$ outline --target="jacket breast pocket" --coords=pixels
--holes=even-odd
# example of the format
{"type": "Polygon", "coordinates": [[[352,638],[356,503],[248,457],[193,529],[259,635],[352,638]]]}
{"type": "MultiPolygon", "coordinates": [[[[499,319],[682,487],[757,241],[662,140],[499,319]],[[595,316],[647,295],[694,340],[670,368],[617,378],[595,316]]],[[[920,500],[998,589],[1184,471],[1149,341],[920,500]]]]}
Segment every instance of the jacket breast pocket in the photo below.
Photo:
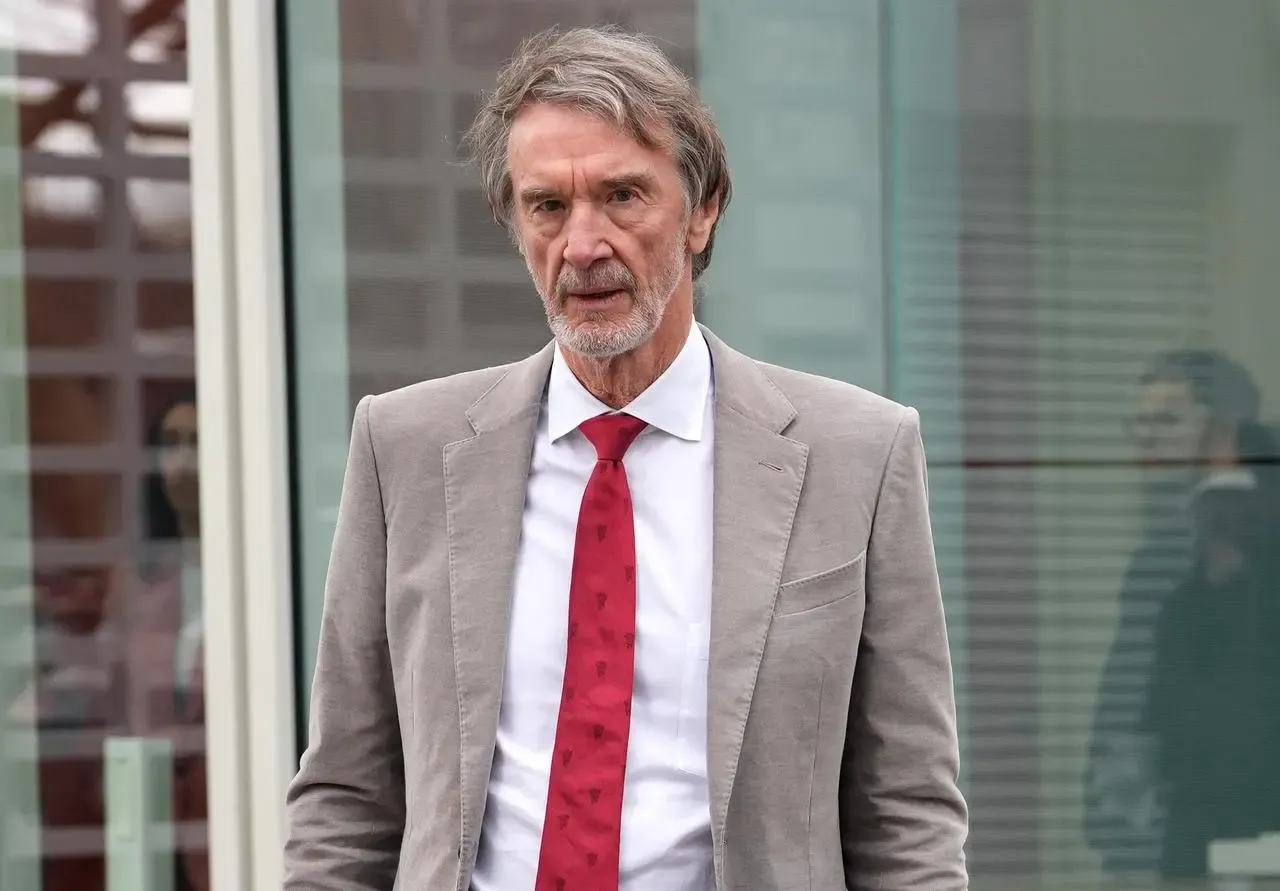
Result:
{"type": "Polygon", "coordinates": [[[866,552],[848,562],[827,570],[783,583],[779,588],[775,609],[775,617],[780,618],[813,611],[861,593],[864,588],[866,552]]]}

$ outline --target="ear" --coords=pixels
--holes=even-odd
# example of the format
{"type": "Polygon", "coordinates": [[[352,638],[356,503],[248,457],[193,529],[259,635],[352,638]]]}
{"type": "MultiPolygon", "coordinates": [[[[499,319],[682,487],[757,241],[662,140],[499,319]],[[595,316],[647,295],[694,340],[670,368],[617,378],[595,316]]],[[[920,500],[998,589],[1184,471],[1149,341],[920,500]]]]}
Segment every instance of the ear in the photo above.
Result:
{"type": "Polygon", "coordinates": [[[711,232],[719,216],[719,192],[718,190],[702,205],[694,208],[690,216],[687,234],[687,247],[690,253],[695,256],[702,253],[705,249],[709,240],[711,232]]]}

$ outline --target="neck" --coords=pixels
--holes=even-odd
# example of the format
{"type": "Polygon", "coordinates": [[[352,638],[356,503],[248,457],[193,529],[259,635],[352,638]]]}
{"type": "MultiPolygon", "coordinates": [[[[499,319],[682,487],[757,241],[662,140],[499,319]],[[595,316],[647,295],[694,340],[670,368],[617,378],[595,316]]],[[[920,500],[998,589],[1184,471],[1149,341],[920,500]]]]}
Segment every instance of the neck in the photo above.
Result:
{"type": "Polygon", "coordinates": [[[691,300],[672,299],[659,326],[645,343],[631,352],[608,358],[595,358],[565,351],[566,364],[583,386],[600,401],[614,409],[621,409],[634,400],[665,372],[683,348],[693,321],[691,300]]]}

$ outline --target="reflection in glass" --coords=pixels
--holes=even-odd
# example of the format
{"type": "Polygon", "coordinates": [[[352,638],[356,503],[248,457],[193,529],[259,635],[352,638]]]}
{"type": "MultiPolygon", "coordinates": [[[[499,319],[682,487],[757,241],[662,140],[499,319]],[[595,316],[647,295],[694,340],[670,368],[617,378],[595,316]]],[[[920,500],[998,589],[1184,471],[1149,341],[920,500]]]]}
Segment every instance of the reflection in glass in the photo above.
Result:
{"type": "Polygon", "coordinates": [[[955,551],[939,556],[952,575],[944,588],[959,606],[962,740],[972,819],[970,866],[976,884],[1013,887],[1204,887],[1209,846],[1216,840],[1280,830],[1276,781],[1276,585],[1273,474],[1280,405],[1276,231],[1280,231],[1280,49],[1274,3],[1238,0],[1207,4],[1161,0],[959,0],[936,4],[889,4],[888,231],[893,395],[920,408],[931,457],[934,526],[955,551]]]}
{"type": "Polygon", "coordinates": [[[1280,826],[1280,647],[1280,598],[1276,597],[1280,579],[1280,493],[1276,467],[1277,445],[1272,433],[1251,419],[1215,431],[1207,460],[1190,493],[1189,511],[1194,538],[1193,564],[1162,607],[1154,638],[1153,669],[1141,716],[1142,728],[1152,741],[1152,761],[1164,810],[1159,868],[1169,878],[1204,876],[1209,844],[1216,839],[1253,839],[1280,826]]]}
{"type": "Polygon", "coordinates": [[[1256,423],[1261,401],[1257,385],[1245,367],[1217,351],[1182,349],[1161,356],[1140,376],[1134,410],[1125,423],[1139,463],[1140,542],[1132,553],[1119,590],[1118,626],[1099,681],[1086,782],[1085,827],[1090,841],[1111,873],[1138,873],[1154,871],[1166,846],[1165,810],[1156,759],[1160,743],[1142,720],[1142,704],[1156,678],[1152,674],[1157,630],[1166,601],[1182,586],[1193,563],[1194,494],[1203,474],[1202,462],[1227,433],[1242,423],[1256,423]]]}
{"type": "MultiPolygon", "coordinates": [[[[10,291],[26,338],[2,344],[4,367],[21,371],[26,418],[0,414],[7,445],[4,468],[22,485],[29,522],[23,539],[4,542],[30,554],[31,603],[20,620],[32,633],[33,651],[25,665],[6,663],[0,683],[0,762],[7,778],[27,776],[36,795],[16,813],[0,807],[0,884],[15,891],[102,891],[106,883],[104,744],[112,736],[161,739],[172,752],[173,798],[161,811],[176,827],[175,888],[192,891],[208,887],[204,798],[201,609],[190,245],[189,120],[184,3],[179,0],[25,0],[0,10],[0,82],[0,128],[19,174],[0,185],[19,200],[0,203],[0,229],[18,234],[7,269],[23,270],[10,291]]],[[[5,658],[23,651],[4,646],[5,658]]]]}

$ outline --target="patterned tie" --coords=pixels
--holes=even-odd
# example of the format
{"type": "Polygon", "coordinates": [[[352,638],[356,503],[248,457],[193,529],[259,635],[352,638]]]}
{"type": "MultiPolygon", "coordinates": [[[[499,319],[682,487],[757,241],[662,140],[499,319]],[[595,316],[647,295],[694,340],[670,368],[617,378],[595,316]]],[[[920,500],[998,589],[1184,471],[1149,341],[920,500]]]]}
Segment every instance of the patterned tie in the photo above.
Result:
{"type": "Polygon", "coordinates": [[[626,414],[601,415],[583,423],[580,429],[596,448],[598,460],[586,486],[578,519],[569,598],[566,665],[535,891],[617,891],[619,883],[620,828],[633,687],[636,595],[636,566],[633,514],[623,455],[647,424],[626,414]]]}

